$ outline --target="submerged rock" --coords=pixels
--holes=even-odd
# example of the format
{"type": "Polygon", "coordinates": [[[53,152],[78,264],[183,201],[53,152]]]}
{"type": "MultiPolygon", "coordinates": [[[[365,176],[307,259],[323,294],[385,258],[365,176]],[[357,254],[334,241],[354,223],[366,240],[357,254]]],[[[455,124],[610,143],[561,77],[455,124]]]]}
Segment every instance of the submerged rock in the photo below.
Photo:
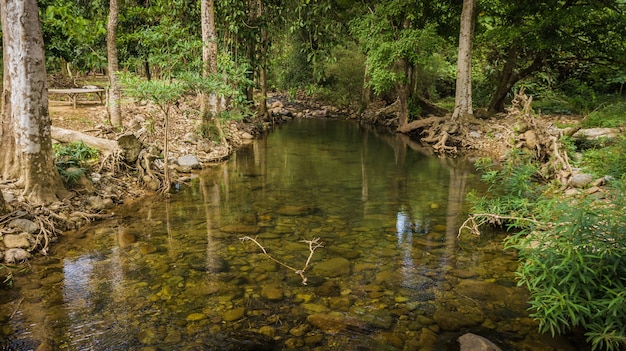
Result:
{"type": "Polygon", "coordinates": [[[338,257],[329,260],[318,263],[313,267],[313,271],[317,275],[325,277],[334,277],[345,276],[350,275],[351,271],[351,265],[350,261],[345,258],[338,257]]]}
{"type": "Polygon", "coordinates": [[[294,216],[302,216],[311,214],[315,213],[317,209],[315,207],[309,206],[299,206],[287,205],[281,207],[276,211],[279,215],[294,216]]]}
{"type": "Polygon", "coordinates": [[[471,333],[467,333],[458,338],[460,346],[460,351],[501,351],[501,349],[497,346],[487,339],[481,336],[471,333]]]}

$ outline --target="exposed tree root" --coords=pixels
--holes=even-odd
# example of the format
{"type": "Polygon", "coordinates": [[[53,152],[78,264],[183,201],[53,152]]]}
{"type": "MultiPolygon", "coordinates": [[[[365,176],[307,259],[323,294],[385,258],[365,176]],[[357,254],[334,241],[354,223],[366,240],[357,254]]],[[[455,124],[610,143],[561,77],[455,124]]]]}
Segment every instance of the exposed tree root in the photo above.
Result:
{"type": "Polygon", "coordinates": [[[568,185],[568,180],[572,174],[572,168],[569,162],[569,158],[567,153],[560,141],[565,131],[555,127],[547,121],[534,114],[531,109],[532,97],[527,96],[522,88],[515,96],[512,102],[512,107],[506,110],[509,114],[518,118],[518,122],[515,128],[517,133],[515,147],[522,150],[527,150],[532,153],[535,159],[543,164],[542,171],[542,176],[546,178],[553,178],[560,182],[564,187],[568,185]]]}

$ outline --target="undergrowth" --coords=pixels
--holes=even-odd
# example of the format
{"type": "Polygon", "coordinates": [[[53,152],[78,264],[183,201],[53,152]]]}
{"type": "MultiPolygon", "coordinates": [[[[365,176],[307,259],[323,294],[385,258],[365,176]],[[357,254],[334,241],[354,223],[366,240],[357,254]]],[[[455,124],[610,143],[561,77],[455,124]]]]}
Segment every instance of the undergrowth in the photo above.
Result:
{"type": "Polygon", "coordinates": [[[64,182],[70,187],[74,185],[78,180],[82,176],[87,172],[93,162],[98,160],[99,150],[87,146],[82,141],[66,144],[54,144],[53,147],[55,162],[56,167],[64,182]]]}
{"type": "MultiPolygon", "coordinates": [[[[483,173],[482,179],[490,185],[488,195],[480,196],[474,193],[470,195],[474,213],[486,214],[481,222],[503,226],[513,232],[506,242],[507,246],[518,251],[520,263],[517,273],[519,285],[529,288],[530,315],[539,322],[540,331],[554,334],[562,334],[576,327],[584,328],[587,339],[593,350],[618,350],[626,345],[626,267],[623,263],[626,255],[626,219],[623,215],[623,209],[626,205],[624,177],[614,178],[603,200],[592,196],[564,197],[559,195],[540,172],[541,166],[519,151],[514,151],[506,162],[498,166],[484,160],[477,164],[483,173]]],[[[607,152],[602,159],[622,157],[607,152]]]]}

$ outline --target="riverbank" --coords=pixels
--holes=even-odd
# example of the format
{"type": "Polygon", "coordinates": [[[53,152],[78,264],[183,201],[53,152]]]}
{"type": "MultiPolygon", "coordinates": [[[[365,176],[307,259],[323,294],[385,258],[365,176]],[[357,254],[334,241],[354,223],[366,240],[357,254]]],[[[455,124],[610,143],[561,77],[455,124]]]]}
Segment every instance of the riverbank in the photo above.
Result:
{"type": "MultiPolygon", "coordinates": [[[[134,164],[106,161],[106,155],[102,154],[98,163],[86,174],[72,184],[70,197],[46,206],[31,206],[20,195],[20,188],[14,183],[2,183],[0,189],[10,208],[9,213],[0,218],[3,240],[0,244],[0,259],[10,264],[23,262],[35,254],[47,254],[51,244],[64,231],[76,229],[90,221],[109,217],[116,206],[139,200],[158,191],[159,186],[139,174],[134,164]]],[[[251,118],[226,121],[224,126],[226,145],[220,145],[200,127],[199,107],[196,101],[189,99],[178,105],[170,117],[169,148],[168,163],[174,188],[181,188],[193,175],[192,170],[210,167],[225,160],[241,145],[251,141],[255,137],[271,129],[273,125],[284,123],[295,118],[347,118],[357,120],[361,123],[386,126],[393,130],[397,127],[397,117],[389,107],[374,105],[362,114],[340,109],[305,99],[292,100],[282,96],[274,96],[267,101],[271,117],[263,121],[251,118]]],[[[459,154],[470,157],[488,156],[494,159],[501,159],[519,142],[519,115],[511,113],[467,124],[466,143],[458,145],[459,154]]],[[[120,135],[106,124],[106,108],[96,98],[92,97],[75,107],[69,102],[51,100],[49,109],[53,126],[82,132],[94,137],[115,140],[120,135]]],[[[146,103],[133,103],[126,101],[123,105],[124,133],[131,133],[138,138],[146,149],[154,149],[154,160],[160,168],[158,156],[164,148],[165,129],[156,116],[160,116],[157,106],[146,103]]],[[[541,116],[550,121],[550,125],[577,125],[581,116],[541,116]]],[[[420,135],[411,135],[406,138],[407,147],[417,149],[423,153],[435,155],[434,151],[418,142],[420,135]]]]}

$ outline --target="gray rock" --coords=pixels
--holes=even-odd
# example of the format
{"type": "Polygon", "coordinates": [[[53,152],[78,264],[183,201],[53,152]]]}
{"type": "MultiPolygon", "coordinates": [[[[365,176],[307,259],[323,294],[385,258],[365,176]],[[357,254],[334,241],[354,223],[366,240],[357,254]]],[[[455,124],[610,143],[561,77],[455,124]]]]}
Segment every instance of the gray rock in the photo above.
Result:
{"type": "Polygon", "coordinates": [[[254,136],[247,132],[243,132],[241,135],[241,138],[244,139],[254,139],[254,136]]]}
{"type": "Polygon", "coordinates": [[[582,188],[586,186],[592,182],[593,180],[593,176],[589,174],[580,173],[576,173],[574,174],[573,174],[569,181],[569,183],[572,187],[577,188],[582,188]]]}
{"type": "Polygon", "coordinates": [[[6,247],[10,249],[13,248],[17,248],[28,249],[31,245],[31,241],[34,241],[34,239],[30,233],[25,232],[17,235],[13,234],[8,234],[4,236],[3,240],[6,247]]]}
{"type": "Polygon", "coordinates": [[[187,172],[192,170],[193,169],[197,169],[201,168],[200,164],[196,156],[192,155],[185,155],[180,157],[179,157],[177,161],[178,165],[181,167],[181,171],[185,171],[187,172]]]}
{"type": "Polygon", "coordinates": [[[19,218],[11,221],[8,225],[11,228],[16,228],[20,230],[21,231],[33,234],[37,232],[39,229],[38,225],[32,221],[31,221],[27,219],[19,218]]]}
{"type": "Polygon", "coordinates": [[[470,137],[473,138],[481,138],[482,134],[478,131],[471,131],[469,134],[470,137]]]}
{"type": "Polygon", "coordinates": [[[621,132],[618,128],[590,128],[588,129],[582,129],[574,133],[573,137],[577,139],[582,139],[593,140],[601,138],[606,138],[610,139],[619,136],[621,132]]]}
{"type": "Polygon", "coordinates": [[[458,338],[460,346],[460,351],[501,351],[501,349],[497,346],[487,339],[481,336],[471,333],[467,333],[458,338]]]}
{"type": "Polygon", "coordinates": [[[5,256],[4,258],[6,263],[11,264],[24,262],[25,261],[31,257],[31,254],[25,250],[20,248],[13,248],[8,250],[5,252],[5,256]]]}

